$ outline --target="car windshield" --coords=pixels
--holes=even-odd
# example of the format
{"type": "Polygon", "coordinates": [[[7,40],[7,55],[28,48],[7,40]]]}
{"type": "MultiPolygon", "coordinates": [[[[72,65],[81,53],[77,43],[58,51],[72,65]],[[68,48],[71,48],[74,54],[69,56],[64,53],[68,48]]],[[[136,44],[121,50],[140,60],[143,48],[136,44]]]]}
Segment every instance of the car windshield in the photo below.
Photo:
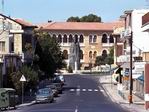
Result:
{"type": "Polygon", "coordinates": [[[42,89],[38,90],[37,94],[49,94],[51,92],[47,89],[42,89]]]}

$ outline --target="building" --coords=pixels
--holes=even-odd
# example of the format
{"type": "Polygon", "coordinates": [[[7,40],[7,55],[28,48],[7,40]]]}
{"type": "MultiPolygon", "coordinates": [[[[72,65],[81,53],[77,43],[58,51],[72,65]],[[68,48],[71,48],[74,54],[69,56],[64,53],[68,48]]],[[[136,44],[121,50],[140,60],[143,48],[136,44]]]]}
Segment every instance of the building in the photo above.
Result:
{"type": "MultiPolygon", "coordinates": [[[[148,37],[149,39],[149,12],[147,13],[143,16],[142,17],[142,31],[147,32],[148,33],[148,37]]],[[[143,52],[143,57],[142,55],[143,59],[143,60],[148,61],[149,61],[149,52],[147,51],[145,52],[143,52]]]]}
{"type": "Polygon", "coordinates": [[[123,26],[123,22],[121,21],[114,21],[116,22],[106,23],[88,22],[50,22],[46,24],[40,25],[38,26],[40,27],[39,29],[43,31],[48,32],[51,37],[57,38],[61,46],[61,49],[63,53],[68,66],[69,66],[69,61],[70,47],[72,43],[74,40],[80,43],[81,53],[80,57],[81,61],[81,69],[85,69],[89,67],[90,63],[93,67],[95,62],[96,56],[98,56],[109,53],[109,49],[113,46],[114,46],[114,39],[112,34],[114,29],[123,26]]]}
{"type": "Polygon", "coordinates": [[[142,57],[143,52],[147,52],[149,51],[148,42],[149,40],[147,32],[143,32],[142,29],[142,16],[146,14],[148,11],[149,13],[149,9],[139,9],[141,10],[137,9],[139,10],[128,10],[124,12],[124,16],[123,16],[125,20],[125,30],[123,34],[123,38],[125,39],[124,46],[125,46],[124,51],[124,55],[130,55],[130,49],[129,40],[130,36],[132,36],[133,42],[132,49],[133,49],[132,53],[134,61],[141,61],[143,60],[142,57]]]}
{"type": "Polygon", "coordinates": [[[8,74],[9,74],[17,70],[21,67],[22,63],[23,61],[23,63],[27,62],[31,62],[32,57],[33,55],[29,56],[25,54],[29,54],[26,48],[24,47],[28,44],[30,44],[30,45],[33,50],[34,46],[33,31],[36,26],[35,26],[23,21],[22,19],[22,21],[18,19],[16,20],[6,16],[2,14],[0,14],[0,62],[2,62],[3,63],[2,68],[2,81],[5,81],[4,85],[6,86],[7,84],[7,78],[8,74]]]}

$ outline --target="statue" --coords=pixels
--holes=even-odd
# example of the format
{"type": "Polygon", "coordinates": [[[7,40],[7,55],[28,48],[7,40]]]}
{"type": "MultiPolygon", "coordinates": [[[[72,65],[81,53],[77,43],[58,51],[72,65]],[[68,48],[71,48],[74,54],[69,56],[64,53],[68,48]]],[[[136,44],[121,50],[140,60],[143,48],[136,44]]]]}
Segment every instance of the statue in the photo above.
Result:
{"type": "Polygon", "coordinates": [[[80,68],[80,47],[79,42],[75,42],[71,44],[69,58],[69,66],[74,70],[79,70],[80,68]]]}

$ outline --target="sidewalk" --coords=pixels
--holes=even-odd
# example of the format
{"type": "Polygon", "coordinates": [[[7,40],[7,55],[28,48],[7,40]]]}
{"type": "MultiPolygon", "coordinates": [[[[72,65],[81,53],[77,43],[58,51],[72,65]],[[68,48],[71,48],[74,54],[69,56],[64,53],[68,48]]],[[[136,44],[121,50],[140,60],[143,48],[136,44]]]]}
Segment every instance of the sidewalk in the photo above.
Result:
{"type": "Polygon", "coordinates": [[[117,89],[117,85],[111,84],[111,76],[107,75],[109,76],[100,76],[100,79],[99,80],[106,92],[113,102],[115,102],[119,104],[124,108],[127,108],[129,111],[134,112],[149,112],[149,110],[146,110],[144,107],[144,100],[143,100],[137,96],[133,94],[133,104],[129,104],[128,100],[129,90],[125,90],[124,93],[123,91],[124,95],[122,93],[121,96],[117,89]]]}

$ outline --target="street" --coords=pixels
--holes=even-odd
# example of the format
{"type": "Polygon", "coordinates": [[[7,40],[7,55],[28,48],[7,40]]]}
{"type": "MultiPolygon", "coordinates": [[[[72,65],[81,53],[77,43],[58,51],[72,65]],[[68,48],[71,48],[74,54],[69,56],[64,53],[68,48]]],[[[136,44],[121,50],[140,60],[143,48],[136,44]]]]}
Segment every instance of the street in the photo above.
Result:
{"type": "Polygon", "coordinates": [[[99,82],[99,77],[101,76],[93,75],[80,75],[74,74],[76,75],[65,75],[66,84],[65,84],[63,93],[58,96],[60,97],[55,98],[55,99],[54,103],[40,104],[36,104],[29,106],[22,107],[17,109],[18,110],[11,110],[10,112],[51,112],[127,112],[129,111],[125,110],[117,104],[111,101],[110,99],[103,88],[102,89],[102,85],[99,82]]]}

